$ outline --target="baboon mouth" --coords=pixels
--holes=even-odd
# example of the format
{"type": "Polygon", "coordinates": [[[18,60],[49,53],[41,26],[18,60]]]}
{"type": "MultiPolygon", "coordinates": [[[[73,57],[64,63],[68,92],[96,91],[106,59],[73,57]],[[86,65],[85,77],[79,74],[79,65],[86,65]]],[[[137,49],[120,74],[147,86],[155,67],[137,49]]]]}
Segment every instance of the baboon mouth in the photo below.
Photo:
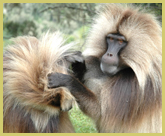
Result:
{"type": "Polygon", "coordinates": [[[109,76],[112,76],[116,74],[119,70],[118,66],[105,66],[105,65],[101,63],[100,65],[101,71],[105,74],[109,76]]]}

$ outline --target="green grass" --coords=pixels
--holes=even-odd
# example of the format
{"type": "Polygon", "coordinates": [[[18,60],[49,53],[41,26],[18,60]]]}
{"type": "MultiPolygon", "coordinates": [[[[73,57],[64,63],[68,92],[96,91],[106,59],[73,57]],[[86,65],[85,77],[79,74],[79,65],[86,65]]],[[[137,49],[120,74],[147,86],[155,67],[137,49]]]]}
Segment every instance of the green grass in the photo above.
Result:
{"type": "Polygon", "coordinates": [[[69,112],[70,118],[70,119],[73,125],[76,132],[77,133],[97,133],[97,131],[93,121],[91,119],[81,112],[81,110],[77,107],[72,108],[69,112]]]}

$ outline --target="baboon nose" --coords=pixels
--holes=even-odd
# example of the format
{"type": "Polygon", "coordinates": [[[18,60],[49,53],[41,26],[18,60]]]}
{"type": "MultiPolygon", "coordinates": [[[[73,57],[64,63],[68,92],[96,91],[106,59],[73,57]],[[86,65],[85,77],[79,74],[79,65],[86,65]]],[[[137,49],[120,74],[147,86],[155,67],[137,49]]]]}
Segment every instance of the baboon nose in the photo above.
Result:
{"type": "Polygon", "coordinates": [[[114,55],[110,53],[107,53],[107,57],[108,56],[112,57],[114,55]]]}

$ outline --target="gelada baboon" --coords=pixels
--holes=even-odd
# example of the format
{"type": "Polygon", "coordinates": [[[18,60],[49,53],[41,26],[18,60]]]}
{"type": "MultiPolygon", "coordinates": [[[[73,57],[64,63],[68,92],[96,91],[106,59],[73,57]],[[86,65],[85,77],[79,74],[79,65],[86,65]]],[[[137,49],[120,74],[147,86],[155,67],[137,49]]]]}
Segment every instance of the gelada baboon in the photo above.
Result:
{"type": "MultiPolygon", "coordinates": [[[[64,133],[75,132],[69,118],[67,110],[71,108],[75,102],[75,99],[68,90],[68,89],[64,87],[60,87],[55,89],[47,89],[47,74],[53,72],[58,72],[66,74],[70,73],[68,69],[69,63],[66,59],[70,59],[69,61],[75,57],[70,49],[74,44],[65,44],[61,34],[58,31],[57,33],[51,34],[47,33],[39,40],[33,37],[19,37],[14,40],[14,44],[7,47],[4,52],[3,57],[3,90],[4,88],[3,97],[3,131],[11,133],[51,133],[60,132],[64,133]],[[73,55],[70,57],[68,56],[73,55]]],[[[78,59],[78,57],[75,58],[78,59]]]]}
{"type": "Polygon", "coordinates": [[[78,72],[76,77],[79,77],[81,71],[86,73],[85,74],[82,80],[84,82],[85,86],[74,77],[59,73],[53,73],[48,75],[49,87],[52,88],[60,86],[67,87],[76,99],[82,111],[95,120],[98,132],[124,133],[157,133],[162,132],[162,57],[162,46],[161,27],[153,15],[147,13],[137,8],[130,5],[112,4],[108,4],[101,9],[97,17],[95,18],[94,23],[88,36],[86,44],[87,48],[83,53],[85,57],[85,65],[81,64],[82,69],[78,70],[76,64],[73,64],[73,69],[78,72]],[[58,78],[58,82],[54,82],[57,80],[58,78]]]}

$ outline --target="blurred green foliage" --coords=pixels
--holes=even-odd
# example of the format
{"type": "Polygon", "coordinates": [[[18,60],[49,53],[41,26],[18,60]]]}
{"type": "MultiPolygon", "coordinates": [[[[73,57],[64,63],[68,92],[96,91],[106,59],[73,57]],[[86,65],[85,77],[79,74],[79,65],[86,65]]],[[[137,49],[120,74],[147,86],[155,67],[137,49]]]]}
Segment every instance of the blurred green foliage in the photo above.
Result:
{"type": "Polygon", "coordinates": [[[7,33],[13,34],[11,35],[14,37],[15,37],[19,35],[30,35],[37,36],[36,28],[37,30],[37,28],[34,22],[32,21],[25,20],[25,21],[20,23],[9,21],[5,23],[4,22],[4,27],[7,33]]]}
{"type": "Polygon", "coordinates": [[[66,41],[70,42],[74,41],[78,41],[79,45],[83,45],[84,41],[83,39],[86,37],[87,31],[88,30],[91,19],[91,18],[95,13],[96,5],[98,4],[82,3],[36,3],[4,3],[3,6],[3,33],[4,45],[6,45],[10,42],[8,40],[13,37],[15,37],[25,35],[29,35],[39,37],[45,32],[49,31],[52,32],[56,31],[60,31],[70,38],[66,41]]]}

